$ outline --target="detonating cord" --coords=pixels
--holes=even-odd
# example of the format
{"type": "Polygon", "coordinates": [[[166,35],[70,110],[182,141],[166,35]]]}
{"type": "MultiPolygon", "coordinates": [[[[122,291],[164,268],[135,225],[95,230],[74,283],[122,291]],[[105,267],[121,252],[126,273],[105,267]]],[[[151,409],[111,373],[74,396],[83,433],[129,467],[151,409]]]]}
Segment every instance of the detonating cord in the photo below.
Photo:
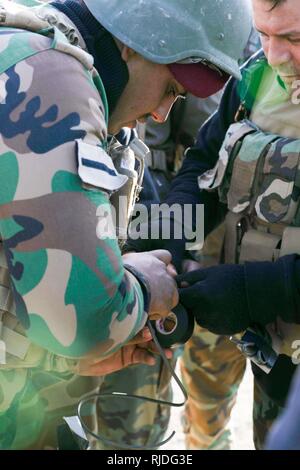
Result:
{"type": "Polygon", "coordinates": [[[147,325],[152,335],[153,340],[163,361],[163,362],[181,390],[184,397],[184,400],[178,403],[152,398],[146,396],[130,394],[120,392],[98,393],[94,393],[87,396],[81,400],[78,405],[77,415],[81,425],[85,432],[104,443],[106,445],[116,448],[131,450],[151,450],[154,448],[160,447],[168,442],[172,439],[176,432],[173,430],[169,437],[164,440],[148,446],[139,446],[116,442],[106,438],[103,436],[92,431],[85,423],[82,417],[82,409],[85,404],[94,399],[98,400],[103,397],[114,397],[130,399],[135,399],[172,407],[180,407],[184,405],[188,397],[187,393],[182,383],[178,377],[174,369],[170,364],[166,357],[163,349],[160,345],[153,327],[150,321],[148,319],[147,325]]]}

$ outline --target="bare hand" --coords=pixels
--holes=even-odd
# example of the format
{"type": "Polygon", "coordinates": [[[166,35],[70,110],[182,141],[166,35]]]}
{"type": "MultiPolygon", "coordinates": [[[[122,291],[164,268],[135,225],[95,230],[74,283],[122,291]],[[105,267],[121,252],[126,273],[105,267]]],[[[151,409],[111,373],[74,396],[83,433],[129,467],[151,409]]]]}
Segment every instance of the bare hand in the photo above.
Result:
{"type": "Polygon", "coordinates": [[[151,295],[151,299],[149,311],[149,316],[151,320],[160,319],[158,318],[166,317],[177,304],[179,299],[176,284],[173,278],[175,277],[176,273],[171,264],[171,254],[165,250],[156,250],[152,251],[139,253],[129,253],[124,255],[123,258],[124,263],[130,265],[142,274],[149,284],[151,295]]]}
{"type": "MultiPolygon", "coordinates": [[[[76,372],[78,375],[85,376],[103,376],[118,371],[131,365],[138,364],[154,365],[156,361],[154,355],[158,352],[152,340],[151,334],[148,328],[146,327],[124,346],[116,352],[111,355],[99,360],[100,359],[94,359],[88,358],[79,360],[76,372]]],[[[172,357],[172,351],[168,349],[164,350],[164,351],[168,359],[172,357]]]]}

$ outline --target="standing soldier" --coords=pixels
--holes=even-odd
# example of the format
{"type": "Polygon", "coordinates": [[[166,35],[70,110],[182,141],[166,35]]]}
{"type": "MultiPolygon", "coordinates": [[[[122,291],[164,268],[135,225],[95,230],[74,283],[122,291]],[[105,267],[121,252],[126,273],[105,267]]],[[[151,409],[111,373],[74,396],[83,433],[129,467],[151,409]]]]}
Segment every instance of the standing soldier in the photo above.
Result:
{"type": "MultiPolygon", "coordinates": [[[[241,83],[232,78],[226,87],[218,111],[203,126],[198,136],[196,145],[187,152],[182,168],[175,179],[166,202],[171,207],[174,203],[198,205],[205,204],[204,225],[206,238],[220,223],[225,222],[225,232],[223,250],[219,265],[180,275],[177,281],[181,287],[180,298],[184,306],[193,313],[199,325],[218,335],[233,336],[233,340],[251,360],[255,379],[254,400],[254,440],[257,448],[263,448],[266,433],[284,405],[297,363],[294,358],[300,334],[300,264],[299,260],[300,194],[299,173],[300,143],[299,110],[300,48],[300,16],[298,0],[252,0],[255,25],[261,37],[263,51],[254,56],[243,68],[241,83]]],[[[147,241],[148,248],[160,246],[170,250],[178,271],[183,269],[186,240],[173,239],[161,241],[147,241]]],[[[223,373],[238,380],[245,364],[239,364],[233,356],[227,356],[223,373]]],[[[211,415],[210,403],[202,408],[210,423],[216,423],[216,436],[221,428],[218,421],[223,419],[223,407],[211,415]]],[[[206,388],[208,397],[216,387],[216,372],[208,361],[201,366],[211,375],[206,388]]],[[[201,341],[193,345],[192,353],[194,362],[201,362],[201,341]]],[[[146,242],[138,245],[146,250],[146,242]]],[[[228,402],[233,397],[228,393],[228,402]]],[[[221,379],[217,386],[222,387],[221,379]]]]}

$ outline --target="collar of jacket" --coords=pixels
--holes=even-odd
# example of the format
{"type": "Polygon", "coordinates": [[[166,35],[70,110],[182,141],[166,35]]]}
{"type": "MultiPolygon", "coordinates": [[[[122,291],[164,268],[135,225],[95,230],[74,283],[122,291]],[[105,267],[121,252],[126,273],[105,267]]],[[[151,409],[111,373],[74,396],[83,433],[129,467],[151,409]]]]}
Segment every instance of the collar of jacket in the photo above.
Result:
{"type": "Polygon", "coordinates": [[[107,96],[110,114],[113,111],[128,81],[129,77],[128,70],[125,62],[122,60],[120,52],[112,36],[92,15],[83,2],[72,0],[60,0],[51,2],[51,5],[66,14],[78,29],[84,40],[89,53],[94,57],[94,65],[100,75],[104,85],[107,96]]]}

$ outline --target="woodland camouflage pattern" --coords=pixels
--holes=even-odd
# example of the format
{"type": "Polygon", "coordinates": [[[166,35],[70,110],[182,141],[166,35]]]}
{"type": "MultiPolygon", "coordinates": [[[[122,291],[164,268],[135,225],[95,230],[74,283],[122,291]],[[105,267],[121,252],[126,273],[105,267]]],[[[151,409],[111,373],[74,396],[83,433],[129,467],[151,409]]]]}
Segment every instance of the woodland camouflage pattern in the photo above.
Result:
{"type": "MultiPolygon", "coordinates": [[[[199,177],[199,187],[208,190],[218,190],[220,201],[226,205],[231,212],[254,215],[256,223],[273,230],[277,233],[288,225],[300,227],[300,207],[299,203],[300,191],[300,167],[299,163],[300,147],[299,109],[292,105],[288,92],[280,85],[277,74],[269,67],[265,59],[256,62],[245,71],[242,81],[239,85],[241,100],[246,102],[251,109],[254,100],[255,114],[252,121],[245,119],[231,125],[228,130],[219,154],[219,159],[215,167],[199,177]]],[[[182,365],[182,374],[189,393],[189,399],[186,411],[186,444],[189,449],[225,449],[230,447],[230,436],[226,429],[230,414],[245,367],[245,359],[228,338],[215,335],[196,326],[194,335],[186,345],[182,365]]],[[[253,414],[254,442],[257,449],[263,448],[266,435],[270,427],[282,409],[266,395],[255,381],[253,414]]],[[[223,235],[221,232],[215,239],[211,250],[218,264],[223,235]]],[[[297,334],[297,325],[293,325],[293,331],[297,334]]],[[[200,262],[205,261],[205,252],[200,262]]]]}
{"type": "MultiPolygon", "coordinates": [[[[245,136],[237,151],[232,149],[228,159],[234,158],[232,172],[227,174],[220,189],[221,197],[227,197],[228,208],[233,212],[238,213],[243,211],[250,212],[254,209],[256,214],[262,221],[270,223],[285,222],[291,222],[293,219],[287,220],[286,218],[291,202],[294,186],[298,171],[300,151],[300,140],[291,139],[257,131],[245,136]],[[258,176],[259,174],[261,180],[257,180],[258,176]]],[[[298,191],[293,194],[298,197],[298,191]]]]}
{"type": "MultiPolygon", "coordinates": [[[[119,348],[140,330],[146,319],[140,285],[130,273],[124,271],[116,238],[98,238],[96,234],[98,220],[96,216],[97,208],[101,205],[110,211],[107,193],[98,188],[91,191],[84,189],[77,172],[77,153],[78,141],[101,148],[105,145],[106,129],[103,104],[98,89],[99,78],[94,69],[85,66],[92,61],[87,53],[85,64],[72,56],[73,47],[47,37],[30,32],[0,28],[0,53],[1,61],[0,94],[0,232],[11,278],[19,323],[16,328],[33,341],[24,360],[20,361],[7,354],[7,363],[0,366],[0,448],[28,448],[35,445],[47,420],[55,421],[56,407],[59,417],[71,410],[83,394],[95,390],[101,380],[73,376],[76,359],[92,351],[101,357],[119,348]]],[[[111,169],[104,165],[99,170],[99,187],[105,171],[112,177],[111,169]]]]}
{"type": "MultiPolygon", "coordinates": [[[[229,450],[231,445],[230,432],[227,426],[230,419],[231,411],[235,403],[239,386],[243,378],[246,365],[246,359],[231,341],[226,336],[218,336],[196,325],[194,336],[188,342],[185,347],[181,369],[184,383],[189,391],[189,398],[183,419],[184,429],[187,448],[193,450],[201,449],[214,450],[229,450]]],[[[256,449],[263,449],[266,436],[270,428],[282,409],[262,391],[258,384],[254,381],[253,426],[253,436],[256,449]]]]}
{"type": "MultiPolygon", "coordinates": [[[[155,448],[155,444],[163,440],[169,422],[170,414],[170,407],[159,404],[146,402],[143,400],[114,399],[110,397],[103,399],[99,399],[97,410],[99,432],[107,438],[111,440],[135,446],[137,445],[141,446],[146,445],[155,448]]],[[[171,376],[170,372],[164,365],[161,359],[157,357],[156,366],[137,365],[121,370],[113,374],[106,376],[100,388],[100,393],[106,393],[114,391],[150,397],[158,397],[162,400],[172,401],[172,390],[170,386],[171,376]]],[[[96,448],[108,449],[108,447],[98,442],[96,448]]],[[[176,354],[174,350],[174,358],[171,364],[175,368],[176,354]]]]}
{"type": "Polygon", "coordinates": [[[193,450],[199,449],[220,450],[230,449],[230,433],[226,427],[229,421],[232,408],[234,406],[239,385],[243,377],[246,365],[246,359],[229,339],[228,337],[216,335],[202,328],[197,325],[191,339],[187,342],[184,352],[181,370],[184,383],[189,392],[189,399],[185,410],[184,427],[187,448],[193,450]]]}

